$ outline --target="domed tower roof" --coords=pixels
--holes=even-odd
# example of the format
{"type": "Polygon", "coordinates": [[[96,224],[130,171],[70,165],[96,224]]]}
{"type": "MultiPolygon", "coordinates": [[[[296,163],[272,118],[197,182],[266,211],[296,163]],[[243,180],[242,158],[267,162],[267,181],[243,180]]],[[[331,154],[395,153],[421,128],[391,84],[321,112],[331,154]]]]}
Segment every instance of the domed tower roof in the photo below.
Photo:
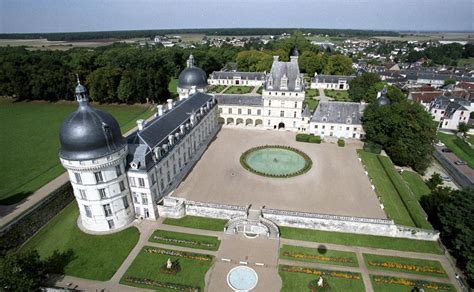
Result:
{"type": "Polygon", "coordinates": [[[298,57],[299,55],[299,54],[298,50],[296,46],[294,46],[291,50],[290,54],[290,58],[291,56],[295,57],[298,57]]]}
{"type": "Polygon", "coordinates": [[[69,160],[87,160],[96,159],[110,154],[119,150],[125,146],[125,140],[122,136],[119,125],[113,116],[106,112],[91,107],[88,102],[87,89],[78,82],[75,92],[76,98],[79,103],[78,109],[67,117],[62,124],[60,131],[60,140],[61,146],[59,154],[61,158],[69,160]]]}
{"type": "Polygon", "coordinates": [[[383,106],[390,105],[391,101],[386,96],[387,92],[387,88],[385,85],[384,87],[380,93],[380,95],[377,99],[376,101],[378,105],[379,106],[383,106]]]}
{"type": "Polygon", "coordinates": [[[194,66],[194,59],[191,54],[187,62],[187,67],[181,72],[179,76],[178,87],[183,88],[189,89],[194,86],[197,88],[202,88],[207,87],[207,76],[205,72],[200,68],[194,66]]]}

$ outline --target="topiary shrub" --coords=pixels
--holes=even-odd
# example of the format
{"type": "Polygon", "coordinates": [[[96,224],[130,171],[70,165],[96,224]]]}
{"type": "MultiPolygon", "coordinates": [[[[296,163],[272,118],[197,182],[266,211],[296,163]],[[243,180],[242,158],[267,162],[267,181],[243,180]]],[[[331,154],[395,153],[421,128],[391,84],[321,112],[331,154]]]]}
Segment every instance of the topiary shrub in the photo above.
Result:
{"type": "Polygon", "coordinates": [[[317,136],[319,135],[315,136],[310,136],[308,142],[313,143],[320,144],[322,141],[321,136],[317,136]]]}
{"type": "Polygon", "coordinates": [[[341,139],[338,139],[337,143],[339,147],[344,147],[345,145],[345,140],[341,139]]]}
{"type": "Polygon", "coordinates": [[[311,136],[312,135],[304,134],[297,134],[296,137],[296,141],[301,142],[309,142],[309,140],[311,136]]]}

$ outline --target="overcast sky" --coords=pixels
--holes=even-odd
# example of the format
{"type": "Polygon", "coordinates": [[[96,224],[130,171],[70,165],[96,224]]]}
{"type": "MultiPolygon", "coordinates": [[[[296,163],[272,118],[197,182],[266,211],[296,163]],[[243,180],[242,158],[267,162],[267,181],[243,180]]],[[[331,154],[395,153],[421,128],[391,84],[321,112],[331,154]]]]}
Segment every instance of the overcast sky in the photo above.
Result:
{"type": "Polygon", "coordinates": [[[0,0],[0,32],[55,32],[179,28],[217,28],[240,27],[289,27],[393,30],[470,31],[474,30],[474,0],[279,0],[275,1],[267,0],[251,1],[247,0],[86,0],[0,0]]]}

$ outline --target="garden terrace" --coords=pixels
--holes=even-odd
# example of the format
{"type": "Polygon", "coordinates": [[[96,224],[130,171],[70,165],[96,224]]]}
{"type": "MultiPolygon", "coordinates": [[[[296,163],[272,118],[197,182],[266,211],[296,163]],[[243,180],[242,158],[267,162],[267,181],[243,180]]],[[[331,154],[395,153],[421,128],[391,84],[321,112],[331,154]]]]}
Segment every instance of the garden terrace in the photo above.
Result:
{"type": "Polygon", "coordinates": [[[347,252],[334,250],[330,250],[318,248],[312,248],[295,246],[287,245],[283,245],[280,249],[280,258],[295,261],[313,262],[316,263],[336,265],[359,267],[358,263],[357,258],[355,253],[351,252],[347,252]]]}
{"type": "Polygon", "coordinates": [[[394,277],[385,276],[371,275],[371,280],[374,291],[379,292],[383,292],[410,291],[416,286],[425,290],[423,291],[456,291],[453,285],[444,283],[431,282],[425,281],[394,277]]]}
{"type": "Polygon", "coordinates": [[[149,240],[151,242],[155,242],[164,244],[180,246],[194,248],[196,249],[213,250],[215,251],[219,249],[220,241],[217,237],[200,235],[185,233],[176,232],[161,230],[156,230],[151,236],[149,240]]]}
{"type": "Polygon", "coordinates": [[[330,89],[325,89],[324,92],[326,96],[332,98],[336,101],[351,101],[350,99],[347,91],[334,90],[330,89]]]}
{"type": "Polygon", "coordinates": [[[207,230],[216,231],[223,231],[226,224],[228,220],[218,219],[214,219],[202,217],[192,216],[186,216],[179,219],[170,218],[166,218],[163,223],[169,225],[185,227],[190,228],[207,230]]]}
{"type": "Polygon", "coordinates": [[[251,86],[231,86],[223,93],[228,94],[246,94],[252,92],[252,90],[255,88],[251,86]]]}

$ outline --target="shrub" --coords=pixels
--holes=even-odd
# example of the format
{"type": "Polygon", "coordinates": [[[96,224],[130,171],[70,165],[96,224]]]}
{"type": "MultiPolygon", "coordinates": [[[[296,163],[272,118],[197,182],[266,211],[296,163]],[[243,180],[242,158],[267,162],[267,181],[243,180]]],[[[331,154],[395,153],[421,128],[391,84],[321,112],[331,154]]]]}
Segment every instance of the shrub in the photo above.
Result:
{"type": "Polygon", "coordinates": [[[309,140],[311,137],[311,135],[307,134],[297,134],[296,137],[296,141],[301,142],[309,142],[309,140]]]}
{"type": "Polygon", "coordinates": [[[345,145],[345,140],[341,139],[338,139],[337,143],[339,147],[344,147],[345,145]]]}
{"type": "Polygon", "coordinates": [[[379,145],[371,142],[365,142],[363,148],[364,151],[376,154],[380,154],[382,149],[383,148],[379,145]]]}
{"type": "Polygon", "coordinates": [[[311,143],[315,143],[319,144],[323,141],[322,140],[320,136],[310,136],[309,140],[307,141],[311,143]]]}

